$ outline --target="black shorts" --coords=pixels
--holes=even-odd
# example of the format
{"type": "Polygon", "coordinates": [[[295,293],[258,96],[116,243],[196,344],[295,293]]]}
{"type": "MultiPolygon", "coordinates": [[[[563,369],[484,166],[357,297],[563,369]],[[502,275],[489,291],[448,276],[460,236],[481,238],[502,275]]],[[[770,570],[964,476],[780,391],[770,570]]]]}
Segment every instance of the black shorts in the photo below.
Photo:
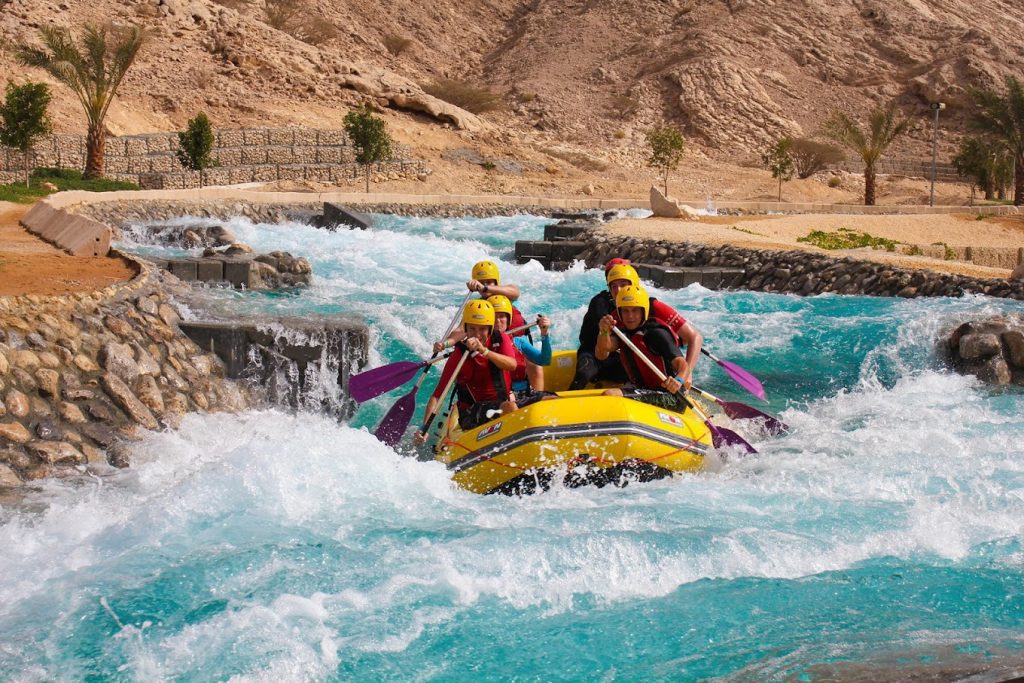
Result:
{"type": "Polygon", "coordinates": [[[460,407],[459,414],[459,425],[464,430],[472,429],[499,416],[500,416],[502,401],[483,401],[472,404],[464,409],[460,407]],[[492,417],[487,417],[487,412],[496,410],[499,414],[492,417]]]}
{"type": "Polygon", "coordinates": [[[515,392],[516,407],[521,408],[530,405],[547,397],[553,397],[557,395],[553,392],[543,391],[537,391],[531,388],[528,388],[522,391],[515,392]]]}
{"type": "Polygon", "coordinates": [[[622,386],[623,395],[634,400],[659,407],[679,412],[685,411],[687,404],[681,393],[673,394],[663,390],[657,389],[640,388],[630,385],[622,386]]]}

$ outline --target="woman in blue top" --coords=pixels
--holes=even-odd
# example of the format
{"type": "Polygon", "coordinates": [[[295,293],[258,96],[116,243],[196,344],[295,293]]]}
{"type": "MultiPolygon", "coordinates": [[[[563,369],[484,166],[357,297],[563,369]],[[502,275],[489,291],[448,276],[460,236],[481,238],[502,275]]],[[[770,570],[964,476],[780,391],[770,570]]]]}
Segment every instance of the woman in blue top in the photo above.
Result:
{"type": "MultiPolygon", "coordinates": [[[[512,373],[512,388],[518,394],[529,394],[543,391],[544,387],[543,366],[551,365],[552,351],[548,331],[551,323],[547,316],[539,315],[537,322],[540,334],[540,348],[536,347],[525,334],[511,338],[515,348],[516,368],[512,373]]],[[[513,315],[511,302],[505,296],[495,295],[488,298],[495,311],[495,328],[501,332],[507,332],[513,315]]]]}

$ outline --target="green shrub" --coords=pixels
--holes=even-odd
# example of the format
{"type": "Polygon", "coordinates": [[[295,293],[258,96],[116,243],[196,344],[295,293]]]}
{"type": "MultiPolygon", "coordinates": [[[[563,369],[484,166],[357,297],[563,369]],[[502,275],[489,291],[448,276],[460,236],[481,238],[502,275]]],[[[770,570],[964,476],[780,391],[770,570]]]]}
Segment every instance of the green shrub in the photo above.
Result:
{"type": "Polygon", "coordinates": [[[485,87],[481,87],[453,79],[440,78],[421,86],[426,93],[475,114],[479,114],[503,109],[505,105],[499,94],[485,87]]]}
{"type": "Polygon", "coordinates": [[[797,238],[797,241],[814,245],[827,250],[848,249],[868,247],[875,249],[881,248],[891,252],[895,251],[897,241],[872,236],[866,233],[858,233],[848,228],[841,228],[836,232],[831,233],[817,230],[812,231],[808,236],[797,238]]]}
{"type": "Polygon", "coordinates": [[[0,201],[8,201],[20,203],[30,203],[51,193],[51,191],[41,186],[45,181],[57,187],[58,191],[73,190],[83,190],[97,192],[125,190],[139,190],[138,186],[129,182],[102,179],[84,180],[81,172],[76,170],[47,168],[38,168],[31,175],[30,185],[26,187],[24,183],[16,183],[8,185],[0,185],[0,201]]]}
{"type": "Polygon", "coordinates": [[[931,244],[934,246],[942,246],[944,249],[944,260],[957,260],[957,254],[956,250],[951,247],[947,244],[943,242],[936,242],[931,244]]]}
{"type": "Polygon", "coordinates": [[[838,176],[831,176],[826,183],[829,188],[838,188],[841,184],[841,178],[838,176]]]}

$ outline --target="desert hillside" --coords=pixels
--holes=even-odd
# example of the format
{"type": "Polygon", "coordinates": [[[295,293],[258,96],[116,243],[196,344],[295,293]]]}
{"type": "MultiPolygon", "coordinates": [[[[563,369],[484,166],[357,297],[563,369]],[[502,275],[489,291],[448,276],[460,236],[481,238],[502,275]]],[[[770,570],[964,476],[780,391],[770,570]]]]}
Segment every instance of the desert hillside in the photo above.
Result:
{"type": "MultiPolygon", "coordinates": [[[[274,28],[261,0],[11,0],[0,8],[0,37],[5,45],[36,41],[40,25],[80,26],[84,23],[143,24],[150,32],[149,44],[130,73],[108,118],[111,132],[119,134],[178,129],[197,112],[204,109],[218,126],[301,125],[336,128],[348,107],[368,99],[386,111],[400,140],[437,156],[473,161],[462,148],[518,160],[524,171],[592,173],[643,167],[643,132],[656,122],[669,121],[680,127],[688,139],[687,164],[709,164],[704,182],[714,182],[714,167],[752,166],[765,143],[783,134],[812,135],[829,111],[837,107],[856,115],[893,98],[919,122],[893,154],[920,158],[930,156],[931,124],[927,102],[944,99],[942,158],[948,158],[964,119],[965,87],[1001,85],[1006,75],[1024,73],[1024,5],[1014,0],[909,0],[895,4],[868,0],[486,0],[420,2],[364,0],[336,1],[310,0],[280,28],[274,28]],[[499,93],[504,107],[475,116],[424,94],[420,85],[441,78],[457,79],[499,93]]],[[[83,123],[69,91],[55,86],[54,121],[58,131],[82,131],[83,123]]],[[[15,80],[46,78],[17,64],[9,52],[0,53],[0,70],[15,80]]]]}

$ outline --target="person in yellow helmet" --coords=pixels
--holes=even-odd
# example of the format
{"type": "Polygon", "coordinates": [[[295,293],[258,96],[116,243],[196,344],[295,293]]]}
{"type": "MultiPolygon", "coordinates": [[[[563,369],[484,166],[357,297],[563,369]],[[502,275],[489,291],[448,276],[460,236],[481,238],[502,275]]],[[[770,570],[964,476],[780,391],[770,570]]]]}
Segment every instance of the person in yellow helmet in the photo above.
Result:
{"type": "MultiPolygon", "coordinates": [[[[434,393],[427,402],[425,416],[435,412],[443,391],[464,353],[474,354],[464,362],[456,381],[455,394],[458,402],[460,427],[469,429],[487,421],[487,412],[494,410],[508,412],[515,409],[515,404],[510,398],[512,388],[511,373],[516,367],[515,352],[511,339],[495,327],[495,314],[493,305],[485,300],[473,300],[465,305],[462,316],[464,337],[447,360],[434,393]]],[[[427,435],[418,430],[413,438],[418,445],[426,442],[427,435]]]]}
{"type": "MultiPolygon", "coordinates": [[[[500,272],[496,263],[486,260],[477,262],[471,269],[471,278],[466,284],[470,291],[479,293],[483,299],[497,295],[504,296],[512,303],[520,297],[520,288],[513,284],[501,284],[500,272]]],[[[462,330],[454,330],[447,339],[437,342],[433,346],[434,353],[441,353],[444,349],[452,346],[463,338],[462,330]]],[[[509,329],[520,329],[527,323],[520,312],[513,304],[512,309],[512,317],[509,329]]],[[[521,330],[511,336],[526,335],[528,339],[532,340],[528,330],[521,330]]]]}
{"type": "MultiPolygon", "coordinates": [[[[551,364],[552,350],[548,333],[550,325],[549,317],[539,314],[537,321],[540,333],[541,345],[540,350],[525,336],[519,335],[512,337],[517,365],[512,374],[513,390],[517,392],[543,391],[543,367],[551,364]]],[[[502,295],[495,295],[488,298],[495,310],[496,320],[495,326],[499,331],[507,333],[510,327],[513,316],[513,308],[510,301],[502,295]]]]}
{"type": "MultiPolygon", "coordinates": [[[[576,372],[569,389],[584,389],[588,383],[599,380],[622,383],[626,378],[617,353],[612,353],[603,361],[598,361],[595,352],[598,335],[599,322],[604,316],[615,313],[614,301],[617,294],[623,287],[630,285],[637,287],[641,286],[638,273],[627,259],[615,258],[608,261],[605,267],[607,288],[593,297],[584,318],[579,337],[580,346],[577,352],[576,372]]],[[[649,317],[663,325],[673,332],[679,345],[686,348],[687,371],[684,376],[688,387],[692,379],[692,372],[700,356],[703,337],[699,331],[671,306],[655,298],[649,298],[649,317]]]]}
{"type": "Polygon", "coordinates": [[[670,329],[650,316],[651,299],[644,288],[628,285],[618,289],[615,301],[618,317],[609,314],[600,319],[596,358],[601,361],[617,350],[630,381],[621,389],[607,389],[605,395],[624,396],[669,409],[681,410],[686,406],[681,392],[686,384],[687,362],[680,352],[676,337],[670,329]],[[619,328],[630,340],[667,378],[663,381],[627,345],[620,345],[619,338],[611,333],[614,327],[619,328]]]}
{"type": "Polygon", "coordinates": [[[470,291],[480,293],[483,299],[493,295],[502,295],[508,298],[511,302],[515,302],[520,296],[520,289],[517,285],[508,283],[502,285],[498,265],[492,261],[486,260],[475,263],[471,271],[471,278],[467,281],[466,286],[470,291]]]}

